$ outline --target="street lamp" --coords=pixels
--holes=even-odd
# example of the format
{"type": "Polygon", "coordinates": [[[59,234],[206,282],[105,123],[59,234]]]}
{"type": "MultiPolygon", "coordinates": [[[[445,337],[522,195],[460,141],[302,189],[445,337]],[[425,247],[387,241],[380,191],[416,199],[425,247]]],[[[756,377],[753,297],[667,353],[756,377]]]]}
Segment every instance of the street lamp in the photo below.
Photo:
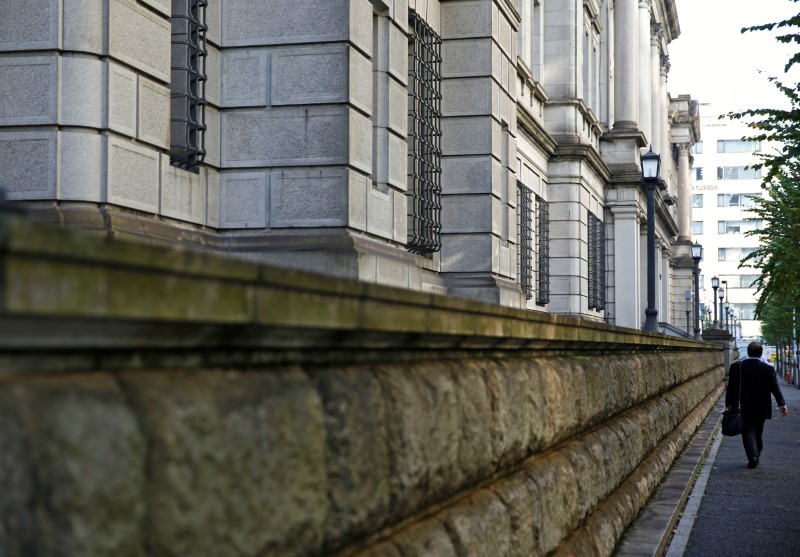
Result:
{"type": "MultiPolygon", "coordinates": [[[[719,312],[720,320],[720,329],[728,330],[727,319],[727,299],[725,299],[726,304],[723,304],[723,299],[721,295],[720,300],[719,312]]],[[[727,287],[728,281],[724,280],[720,280],[721,288],[720,292],[725,292],[727,297],[727,287]]]]}
{"type": "Polygon", "coordinates": [[[736,315],[732,315],[733,323],[733,328],[734,344],[736,343],[737,339],[737,327],[738,323],[737,322],[738,320],[736,315]]]}
{"type": "Polygon", "coordinates": [[[713,294],[714,310],[713,308],[714,317],[712,325],[712,328],[717,328],[718,324],[717,319],[717,290],[719,287],[719,277],[715,276],[711,278],[712,288],[714,292],[713,294]]]}
{"type": "Polygon", "coordinates": [[[690,336],[690,319],[691,307],[690,303],[693,295],[690,289],[684,292],[685,296],[686,302],[686,335],[688,339],[690,336]]]}
{"type": "Polygon", "coordinates": [[[718,292],[719,306],[719,321],[717,325],[717,329],[722,329],[724,320],[723,309],[723,302],[725,294],[725,289],[719,288],[718,292]]]}
{"type": "Polygon", "coordinates": [[[655,190],[658,185],[661,157],[652,151],[652,146],[649,151],[641,156],[641,163],[642,177],[646,184],[647,202],[647,305],[645,312],[646,317],[644,331],[658,332],[658,311],[655,306],[656,276],[655,231],[655,190]]]}
{"type": "Polygon", "coordinates": [[[694,296],[695,300],[694,307],[694,340],[700,340],[700,331],[699,322],[700,318],[699,305],[699,264],[702,259],[703,253],[703,247],[696,240],[692,247],[692,257],[694,265],[693,269],[694,287],[694,296]]]}

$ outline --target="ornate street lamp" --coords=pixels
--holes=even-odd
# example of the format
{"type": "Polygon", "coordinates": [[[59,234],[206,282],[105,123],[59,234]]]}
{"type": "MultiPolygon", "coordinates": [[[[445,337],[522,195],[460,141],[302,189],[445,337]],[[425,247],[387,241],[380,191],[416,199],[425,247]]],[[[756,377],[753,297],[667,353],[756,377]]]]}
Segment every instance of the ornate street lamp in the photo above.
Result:
{"type": "Polygon", "coordinates": [[[642,177],[646,185],[647,201],[647,305],[645,312],[646,316],[644,330],[651,332],[658,332],[658,311],[655,306],[656,276],[655,231],[655,191],[658,186],[661,157],[652,151],[652,146],[649,151],[641,156],[642,177]]]}
{"type": "Polygon", "coordinates": [[[722,329],[728,330],[727,319],[727,293],[728,289],[727,287],[728,281],[724,280],[720,281],[721,288],[720,292],[725,292],[725,303],[723,303],[723,299],[721,295],[720,300],[719,313],[720,319],[720,324],[719,328],[722,329]]]}
{"type": "Polygon", "coordinates": [[[712,328],[718,328],[717,315],[717,290],[719,287],[719,278],[715,275],[711,280],[713,292],[713,297],[714,307],[713,311],[714,317],[712,324],[712,328]]]}
{"type": "Polygon", "coordinates": [[[722,325],[724,321],[723,308],[723,302],[725,295],[725,289],[719,288],[718,292],[719,306],[719,321],[717,324],[716,328],[722,329],[722,325]]]}
{"type": "Polygon", "coordinates": [[[694,339],[700,340],[700,329],[699,322],[700,318],[699,303],[699,264],[703,256],[703,247],[696,240],[692,247],[692,257],[694,265],[693,269],[694,287],[694,339]]]}

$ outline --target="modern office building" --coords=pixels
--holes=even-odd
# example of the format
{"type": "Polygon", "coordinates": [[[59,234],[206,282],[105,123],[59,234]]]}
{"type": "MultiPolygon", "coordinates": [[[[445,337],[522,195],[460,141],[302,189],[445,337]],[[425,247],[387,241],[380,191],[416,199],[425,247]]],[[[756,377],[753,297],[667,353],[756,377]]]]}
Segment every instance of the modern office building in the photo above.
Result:
{"type": "MultiPolygon", "coordinates": [[[[754,205],[753,197],[762,197],[761,180],[761,169],[747,168],[758,161],[757,154],[769,148],[765,143],[741,140],[750,131],[739,122],[721,120],[713,112],[713,107],[704,105],[705,113],[701,119],[702,141],[695,143],[692,194],[692,238],[704,246],[704,260],[701,265],[700,285],[701,301],[713,320],[714,294],[712,278],[716,276],[720,282],[719,286],[725,293],[721,310],[717,292],[717,319],[724,319],[730,308],[737,324],[737,337],[754,338],[760,336],[760,322],[754,318],[756,288],[751,285],[760,276],[758,270],[751,267],[740,267],[741,260],[759,246],[758,238],[746,235],[747,231],[758,229],[763,225],[748,209],[754,205]]],[[[720,324],[733,332],[730,316],[720,324]]]]}
{"type": "Polygon", "coordinates": [[[698,108],[689,96],[668,94],[669,44],[681,34],[674,0],[77,0],[0,0],[0,184],[8,198],[25,204],[36,218],[117,238],[167,244],[188,244],[254,260],[401,287],[641,327],[647,303],[647,220],[655,221],[657,320],[683,326],[683,291],[691,288],[690,147],[699,139],[698,108]],[[662,183],[649,216],[639,156],[649,148],[662,155],[662,183]]]}

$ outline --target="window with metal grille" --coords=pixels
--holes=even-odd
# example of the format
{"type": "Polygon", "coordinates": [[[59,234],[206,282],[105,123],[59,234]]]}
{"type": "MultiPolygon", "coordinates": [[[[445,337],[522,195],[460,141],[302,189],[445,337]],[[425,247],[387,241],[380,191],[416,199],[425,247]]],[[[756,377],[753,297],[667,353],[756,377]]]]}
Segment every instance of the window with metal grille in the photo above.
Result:
{"type": "Polygon", "coordinates": [[[408,251],[420,254],[429,254],[441,250],[441,52],[441,39],[426,22],[414,11],[410,9],[409,58],[409,177],[408,251]]]}
{"type": "Polygon", "coordinates": [[[205,141],[206,71],[206,60],[207,56],[206,43],[206,7],[209,0],[172,0],[171,35],[172,44],[171,79],[171,101],[170,154],[172,165],[196,172],[198,164],[205,158],[205,141]]]}
{"type": "Polygon", "coordinates": [[[518,275],[521,288],[527,299],[531,299],[533,294],[533,259],[532,255],[533,249],[533,230],[532,226],[533,222],[533,212],[531,196],[531,191],[525,186],[521,182],[517,182],[518,239],[518,275]]]}
{"type": "Polygon", "coordinates": [[[600,311],[605,310],[605,230],[603,221],[589,211],[588,216],[588,236],[589,240],[588,251],[589,264],[588,291],[589,309],[600,311]]]}
{"type": "Polygon", "coordinates": [[[549,303],[550,299],[549,232],[549,205],[541,196],[535,195],[536,227],[537,234],[536,245],[536,304],[543,306],[549,303]]]}

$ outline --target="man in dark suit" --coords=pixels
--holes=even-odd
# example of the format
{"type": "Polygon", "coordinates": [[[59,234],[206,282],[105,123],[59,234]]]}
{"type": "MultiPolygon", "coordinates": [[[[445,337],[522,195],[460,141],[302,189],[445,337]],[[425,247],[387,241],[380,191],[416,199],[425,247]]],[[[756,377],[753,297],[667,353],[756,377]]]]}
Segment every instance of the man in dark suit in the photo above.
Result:
{"type": "Polygon", "coordinates": [[[747,349],[748,357],[731,365],[729,372],[729,380],[725,400],[727,408],[735,408],[741,392],[741,405],[743,420],[742,440],[748,460],[748,469],[757,467],[763,446],[762,434],[765,420],[772,418],[772,407],[770,395],[774,396],[778,404],[781,415],[785,417],[788,413],[784,398],[778,385],[775,368],[759,360],[763,352],[763,348],[758,342],[751,342],[747,349]]]}

